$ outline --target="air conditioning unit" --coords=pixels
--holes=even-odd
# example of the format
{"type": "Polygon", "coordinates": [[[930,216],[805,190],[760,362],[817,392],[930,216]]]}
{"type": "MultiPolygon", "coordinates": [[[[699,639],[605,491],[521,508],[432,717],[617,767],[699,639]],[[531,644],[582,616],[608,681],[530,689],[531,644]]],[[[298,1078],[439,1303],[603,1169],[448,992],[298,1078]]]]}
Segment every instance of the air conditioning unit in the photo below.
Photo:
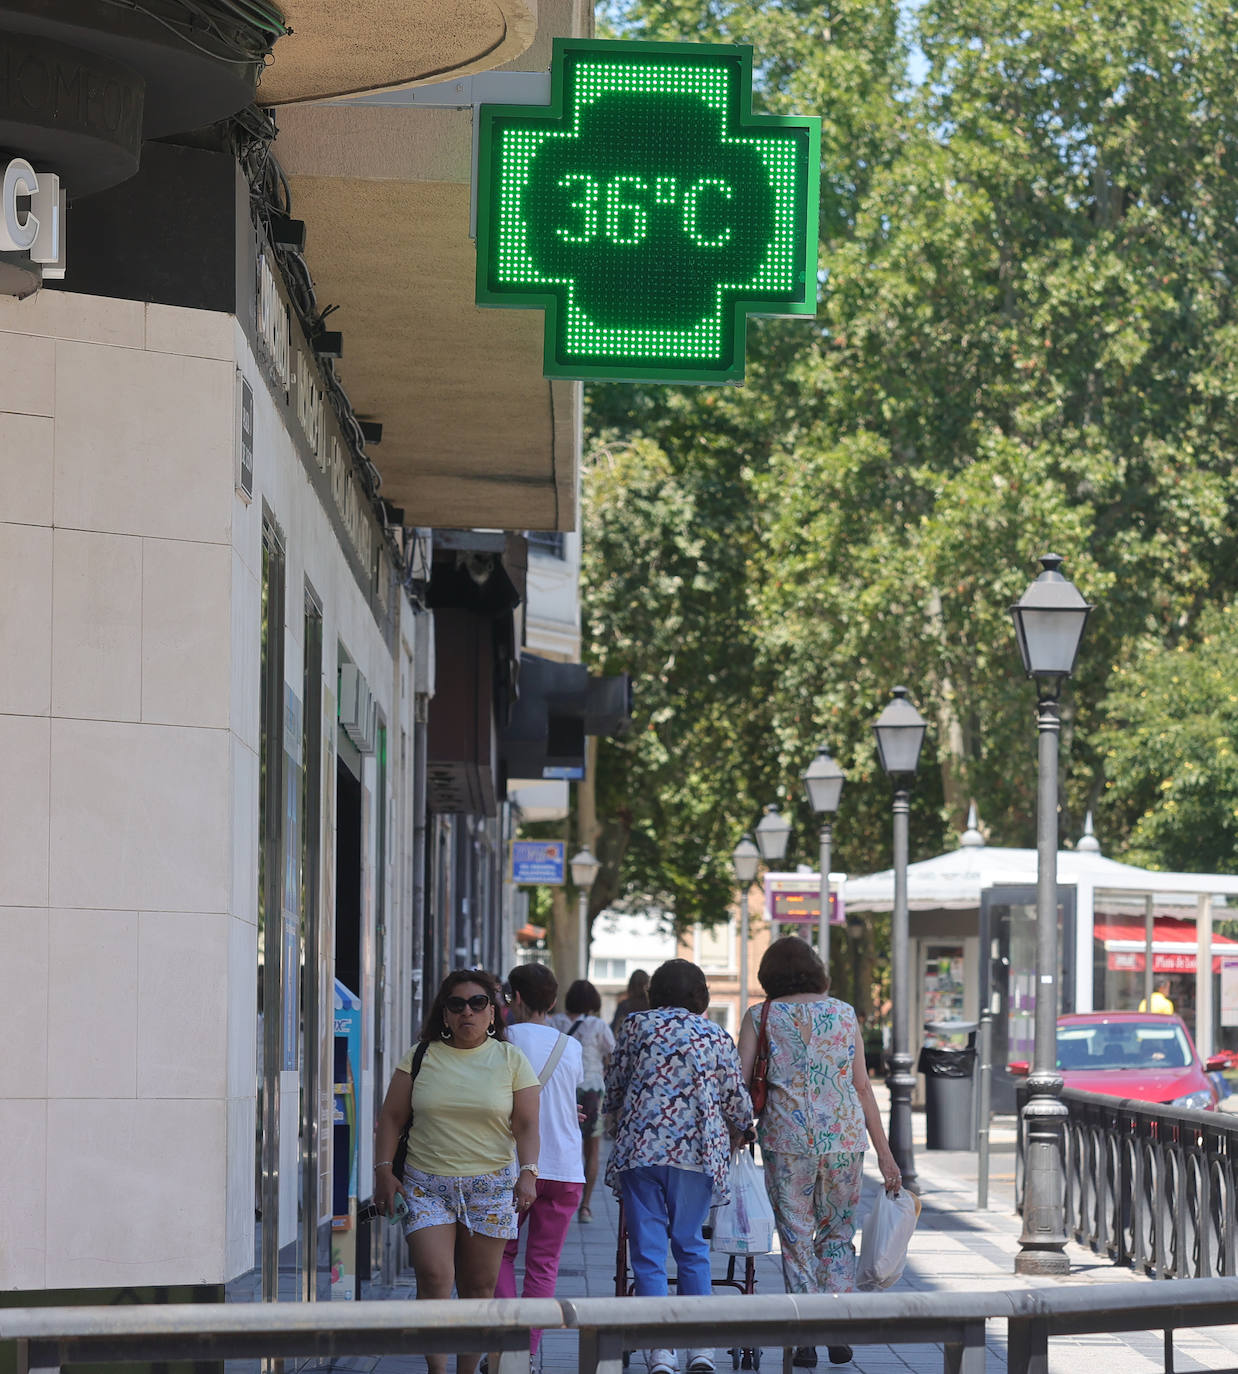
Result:
{"type": "Polygon", "coordinates": [[[376,729],[376,705],[363,675],[354,664],[346,663],[340,667],[338,718],[340,725],[360,752],[366,754],[374,752],[376,729]]]}

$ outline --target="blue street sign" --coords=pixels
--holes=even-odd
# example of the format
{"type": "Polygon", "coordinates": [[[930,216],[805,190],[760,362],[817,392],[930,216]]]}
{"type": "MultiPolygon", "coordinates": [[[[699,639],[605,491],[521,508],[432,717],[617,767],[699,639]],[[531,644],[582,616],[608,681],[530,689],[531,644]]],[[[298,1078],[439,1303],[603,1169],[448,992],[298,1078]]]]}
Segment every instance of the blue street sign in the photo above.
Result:
{"type": "Polygon", "coordinates": [[[546,884],[553,885],[563,884],[565,877],[565,845],[563,841],[513,841],[511,847],[511,880],[517,884],[534,885],[546,884]]]}

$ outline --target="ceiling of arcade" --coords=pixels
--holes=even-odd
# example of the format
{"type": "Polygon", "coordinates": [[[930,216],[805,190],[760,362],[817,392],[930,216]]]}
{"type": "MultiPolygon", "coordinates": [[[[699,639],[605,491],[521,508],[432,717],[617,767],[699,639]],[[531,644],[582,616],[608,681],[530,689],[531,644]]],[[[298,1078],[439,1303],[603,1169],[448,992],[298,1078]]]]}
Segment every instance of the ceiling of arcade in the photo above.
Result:
{"type": "Polygon", "coordinates": [[[278,43],[259,96],[278,105],[276,154],[290,181],[293,214],[307,224],[306,257],[320,307],[335,304],[330,327],[342,332],[344,353],[335,367],[358,415],[383,423],[383,441],[371,453],[383,477],[382,494],[406,511],[407,523],[443,527],[570,529],[575,525],[580,386],[543,378],[541,312],[478,309],[474,303],[475,253],[469,234],[472,120],[469,110],[313,102],[336,96],[437,81],[499,66],[522,71],[548,68],[552,36],[591,32],[592,4],[582,0],[435,0],[339,5],[332,0],[290,0],[287,9],[294,34],[278,43]]]}

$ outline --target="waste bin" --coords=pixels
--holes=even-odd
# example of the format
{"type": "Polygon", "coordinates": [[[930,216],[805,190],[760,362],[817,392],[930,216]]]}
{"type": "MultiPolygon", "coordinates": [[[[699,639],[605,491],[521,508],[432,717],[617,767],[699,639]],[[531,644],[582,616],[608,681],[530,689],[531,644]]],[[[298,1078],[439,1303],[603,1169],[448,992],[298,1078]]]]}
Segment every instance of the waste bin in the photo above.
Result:
{"type": "Polygon", "coordinates": [[[975,1038],[978,1022],[926,1022],[925,1029],[937,1036],[950,1037],[957,1041],[966,1036],[966,1043],[954,1043],[922,1047],[916,1069],[925,1076],[926,1149],[971,1150],[976,1145],[973,1115],[973,1097],[976,1057],[975,1038]]]}

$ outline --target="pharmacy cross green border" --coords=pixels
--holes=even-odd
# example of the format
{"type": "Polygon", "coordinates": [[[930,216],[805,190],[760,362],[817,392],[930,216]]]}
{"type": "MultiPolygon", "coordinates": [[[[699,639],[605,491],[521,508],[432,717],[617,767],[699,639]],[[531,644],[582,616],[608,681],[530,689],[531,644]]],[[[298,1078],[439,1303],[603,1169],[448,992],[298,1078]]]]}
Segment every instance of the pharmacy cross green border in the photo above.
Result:
{"type": "Polygon", "coordinates": [[[479,114],[477,201],[477,304],[545,311],[544,374],[555,378],[716,383],[742,380],[747,315],[812,316],[816,311],[820,119],[753,114],[750,47],[555,39],[550,104],[546,107],[482,105],[479,114]]]}

